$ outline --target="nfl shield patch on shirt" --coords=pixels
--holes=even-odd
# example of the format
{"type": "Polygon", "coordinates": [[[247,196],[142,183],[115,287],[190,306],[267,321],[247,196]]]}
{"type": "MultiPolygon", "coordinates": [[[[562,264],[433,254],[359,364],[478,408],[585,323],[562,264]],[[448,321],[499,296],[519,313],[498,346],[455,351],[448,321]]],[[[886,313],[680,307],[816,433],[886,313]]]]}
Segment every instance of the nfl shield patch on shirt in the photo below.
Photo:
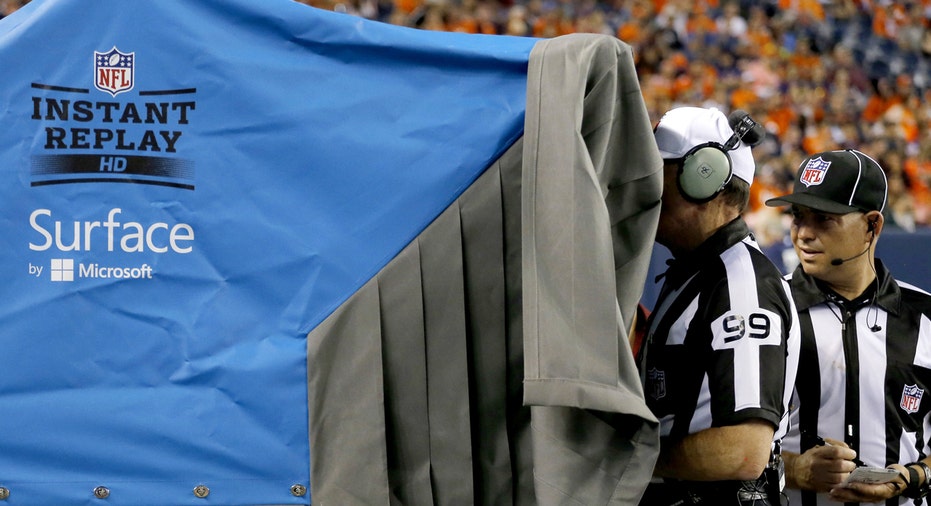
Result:
{"type": "Polygon", "coordinates": [[[914,413],[918,411],[924,390],[914,385],[906,385],[903,389],[900,403],[900,407],[908,413],[914,413]]]}
{"type": "Polygon", "coordinates": [[[648,372],[647,376],[649,385],[648,392],[651,397],[656,400],[663,398],[666,394],[665,373],[663,370],[659,370],[655,368],[651,368],[648,372]]]}

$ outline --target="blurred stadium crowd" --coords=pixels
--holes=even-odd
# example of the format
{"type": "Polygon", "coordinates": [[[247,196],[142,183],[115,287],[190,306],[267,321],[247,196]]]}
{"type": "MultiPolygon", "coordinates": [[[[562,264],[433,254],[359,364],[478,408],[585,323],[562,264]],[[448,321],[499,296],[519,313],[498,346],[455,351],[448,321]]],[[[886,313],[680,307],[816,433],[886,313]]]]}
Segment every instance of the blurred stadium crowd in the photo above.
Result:
{"type": "MultiPolygon", "coordinates": [[[[761,204],[767,197],[789,191],[797,165],[808,153],[854,146],[877,159],[887,171],[891,188],[886,222],[907,231],[931,226],[931,0],[900,1],[874,0],[298,0],[308,5],[392,24],[430,30],[521,36],[550,37],[579,32],[600,33],[618,37],[633,47],[644,99],[654,123],[663,112],[677,105],[717,106],[726,112],[744,108],[770,132],[764,144],[754,149],[758,167],[748,219],[762,245],[784,240],[788,217],[761,204]]],[[[11,12],[29,0],[0,0],[0,15],[11,12]]]]}
{"type": "Polygon", "coordinates": [[[717,106],[726,112],[740,107],[765,124],[769,133],[766,143],[755,149],[758,169],[749,219],[762,244],[783,240],[787,223],[780,211],[760,204],[769,196],[789,191],[798,164],[808,153],[853,146],[875,157],[888,172],[891,191],[886,221],[905,230],[931,226],[931,0],[908,1],[854,0],[380,0],[300,0],[313,6],[394,24],[424,29],[521,36],[550,37],[579,32],[601,33],[618,37],[633,47],[643,94],[653,122],[675,105],[717,106]]]}

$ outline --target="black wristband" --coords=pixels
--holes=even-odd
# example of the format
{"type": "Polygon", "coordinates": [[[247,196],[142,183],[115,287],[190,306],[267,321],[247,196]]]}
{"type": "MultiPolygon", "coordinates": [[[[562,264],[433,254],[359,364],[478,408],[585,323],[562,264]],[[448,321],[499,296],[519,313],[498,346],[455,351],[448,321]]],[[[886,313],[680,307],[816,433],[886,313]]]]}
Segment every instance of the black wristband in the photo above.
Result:
{"type": "Polygon", "coordinates": [[[908,473],[909,478],[905,489],[901,495],[907,498],[915,499],[923,496],[922,493],[921,481],[919,471],[915,466],[915,464],[910,464],[905,467],[908,473]]]}

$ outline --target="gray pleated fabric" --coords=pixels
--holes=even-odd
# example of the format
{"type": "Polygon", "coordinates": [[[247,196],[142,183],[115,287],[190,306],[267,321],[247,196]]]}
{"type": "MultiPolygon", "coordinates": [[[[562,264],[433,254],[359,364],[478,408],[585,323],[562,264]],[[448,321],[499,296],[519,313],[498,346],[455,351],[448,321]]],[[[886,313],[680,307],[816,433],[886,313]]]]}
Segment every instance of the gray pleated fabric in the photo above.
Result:
{"type": "Polygon", "coordinates": [[[659,446],[656,420],[647,408],[627,337],[644,284],[659,215],[662,186],[662,161],[658,153],[628,47],[619,41],[597,35],[580,35],[543,41],[534,46],[529,67],[522,190],[523,244],[523,307],[525,364],[524,403],[533,406],[535,486],[540,504],[636,504],[651,474],[659,446]]]}
{"type": "Polygon", "coordinates": [[[661,164],[637,82],[629,47],[610,36],[575,35],[539,42],[531,54],[525,134],[421,234],[369,282],[308,335],[308,386],[312,498],[316,505],[463,505],[636,504],[649,480],[658,451],[657,422],[647,409],[626,337],[645,281],[659,209],[661,164]]]}

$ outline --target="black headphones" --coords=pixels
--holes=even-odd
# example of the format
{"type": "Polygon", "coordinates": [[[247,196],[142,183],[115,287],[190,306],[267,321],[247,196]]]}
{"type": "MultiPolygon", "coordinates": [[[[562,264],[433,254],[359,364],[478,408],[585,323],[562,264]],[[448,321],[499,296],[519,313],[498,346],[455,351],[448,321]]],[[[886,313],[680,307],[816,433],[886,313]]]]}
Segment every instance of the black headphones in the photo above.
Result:
{"type": "Polygon", "coordinates": [[[677,175],[677,185],[681,193],[686,199],[695,203],[703,203],[712,200],[727,186],[733,175],[732,160],[728,152],[736,148],[741,141],[750,146],[755,146],[761,143],[765,135],[764,127],[752,119],[749,114],[741,110],[734,110],[728,118],[729,124],[734,132],[724,145],[713,141],[693,146],[680,160],[677,175]]]}

